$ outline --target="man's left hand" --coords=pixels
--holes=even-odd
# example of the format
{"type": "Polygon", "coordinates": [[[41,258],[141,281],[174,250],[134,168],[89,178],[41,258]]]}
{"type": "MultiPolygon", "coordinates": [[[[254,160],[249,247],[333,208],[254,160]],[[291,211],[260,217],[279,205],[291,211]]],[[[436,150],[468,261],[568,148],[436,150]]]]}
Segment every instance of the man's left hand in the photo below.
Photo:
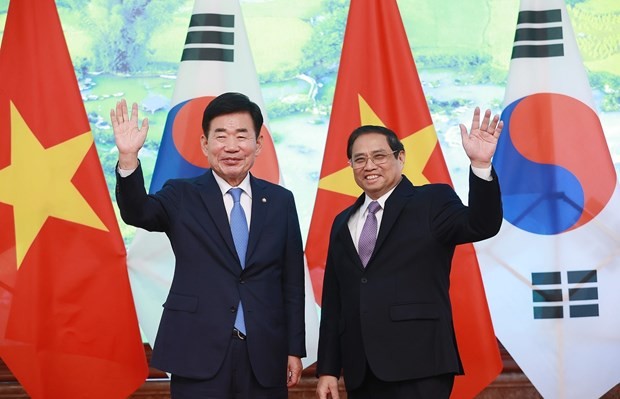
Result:
{"type": "Polygon", "coordinates": [[[503,127],[503,121],[499,121],[499,115],[495,115],[491,120],[491,111],[487,109],[481,124],[480,122],[480,110],[477,106],[473,116],[471,128],[469,133],[464,125],[460,124],[463,147],[471,162],[472,167],[486,168],[491,165],[491,160],[495,152],[497,143],[503,127]]]}
{"type": "Polygon", "coordinates": [[[287,379],[287,387],[292,387],[296,385],[299,381],[301,377],[302,369],[302,363],[300,358],[295,356],[288,356],[287,379]]]}

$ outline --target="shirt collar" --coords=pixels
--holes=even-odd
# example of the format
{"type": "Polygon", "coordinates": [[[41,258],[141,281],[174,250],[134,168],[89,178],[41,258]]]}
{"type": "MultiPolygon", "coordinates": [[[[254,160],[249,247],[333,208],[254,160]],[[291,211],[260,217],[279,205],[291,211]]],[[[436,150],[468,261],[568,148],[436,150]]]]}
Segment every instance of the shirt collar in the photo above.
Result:
{"type": "Polygon", "coordinates": [[[365,195],[365,199],[364,202],[361,207],[362,214],[365,214],[367,212],[368,206],[372,201],[377,201],[381,207],[381,211],[385,209],[385,203],[389,197],[398,185],[397,183],[395,186],[383,195],[376,200],[371,199],[368,195],[365,195]]]}
{"type": "MultiPolygon", "coordinates": [[[[232,186],[216,173],[212,169],[211,171],[221,191],[223,196],[228,193],[228,191],[234,186],[232,186]]],[[[250,181],[250,174],[248,173],[241,183],[237,187],[241,188],[251,199],[252,197],[252,193],[250,181]]]]}

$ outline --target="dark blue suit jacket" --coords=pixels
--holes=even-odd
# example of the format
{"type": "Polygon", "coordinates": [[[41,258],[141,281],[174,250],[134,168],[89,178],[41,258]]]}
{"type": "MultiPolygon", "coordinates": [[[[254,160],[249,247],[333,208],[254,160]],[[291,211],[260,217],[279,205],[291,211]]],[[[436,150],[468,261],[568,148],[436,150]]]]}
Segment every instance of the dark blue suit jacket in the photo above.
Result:
{"type": "Polygon", "coordinates": [[[317,373],[338,376],[343,369],[347,391],[359,387],[363,381],[367,363],[378,378],[384,381],[402,381],[447,374],[459,374],[463,372],[455,337],[449,293],[451,263],[456,245],[488,238],[498,233],[502,220],[501,197],[497,177],[493,171],[493,181],[480,180],[470,172],[470,186],[469,207],[464,205],[450,186],[443,184],[414,185],[404,176],[386,201],[375,248],[367,266],[363,267],[356,250],[347,224],[351,216],[364,203],[364,195],[335,218],[332,228],[324,279],[317,373]]]}
{"type": "Polygon", "coordinates": [[[259,382],[266,387],[286,385],[287,355],[305,357],[304,292],[304,266],[301,234],[293,194],[280,186],[250,176],[252,191],[252,213],[245,269],[242,270],[234,245],[221,192],[211,170],[196,178],[169,180],[157,194],[146,195],[142,172],[139,168],[127,178],[117,177],[116,195],[122,218],[126,223],[151,231],[165,232],[169,238],[176,258],[174,276],[164,309],[153,351],[152,366],[179,376],[204,379],[214,377],[223,361],[230,342],[239,299],[244,305],[248,349],[252,368],[259,382]]]}

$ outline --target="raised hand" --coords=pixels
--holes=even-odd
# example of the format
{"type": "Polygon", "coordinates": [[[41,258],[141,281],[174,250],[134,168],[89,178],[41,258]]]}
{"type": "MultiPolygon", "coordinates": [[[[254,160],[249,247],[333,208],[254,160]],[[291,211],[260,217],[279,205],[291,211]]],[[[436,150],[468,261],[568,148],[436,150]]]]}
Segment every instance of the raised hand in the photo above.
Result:
{"type": "Polygon", "coordinates": [[[121,169],[135,169],[138,165],[138,153],[145,141],[148,130],[148,118],[143,119],[140,129],[138,126],[138,107],[136,103],[133,103],[130,118],[126,101],[123,99],[116,104],[116,110],[112,109],[110,113],[111,122],[115,138],[115,142],[119,152],[119,165],[121,169]]]}
{"type": "Polygon", "coordinates": [[[463,147],[471,162],[471,166],[485,168],[491,165],[491,160],[495,152],[497,143],[503,127],[503,121],[499,121],[499,115],[495,115],[491,121],[491,111],[487,109],[481,124],[480,122],[480,108],[476,107],[473,117],[470,132],[468,133],[466,128],[462,123],[460,126],[463,147]]]}

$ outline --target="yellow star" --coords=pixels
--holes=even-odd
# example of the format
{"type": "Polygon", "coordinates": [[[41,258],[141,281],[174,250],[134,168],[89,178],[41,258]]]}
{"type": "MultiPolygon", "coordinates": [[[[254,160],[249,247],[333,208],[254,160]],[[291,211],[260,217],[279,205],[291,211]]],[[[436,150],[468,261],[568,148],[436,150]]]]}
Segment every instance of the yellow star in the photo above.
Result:
{"type": "Polygon", "coordinates": [[[423,173],[429,159],[437,144],[437,136],[433,125],[432,124],[412,134],[401,140],[405,149],[407,155],[403,173],[411,180],[414,185],[422,185],[431,183],[423,173]]]}
{"type": "Polygon", "coordinates": [[[17,265],[18,270],[25,256],[48,217],[53,217],[88,226],[108,232],[106,227],[71,181],[86,154],[93,144],[92,134],[88,132],[47,149],[42,146],[13,103],[11,101],[10,106],[11,130],[11,164],[0,171],[0,201],[13,206],[14,212],[17,265]]]}
{"type": "MultiPolygon", "coordinates": [[[[424,176],[423,171],[437,143],[437,136],[432,124],[414,133],[401,140],[404,146],[407,155],[405,165],[403,172],[415,185],[429,184],[429,180],[424,176]]],[[[361,195],[362,191],[355,183],[351,168],[347,167],[323,178],[319,182],[319,188],[338,193],[355,197],[361,195]]],[[[371,125],[386,126],[381,119],[374,111],[361,95],[358,98],[361,120],[361,125],[371,125]]]]}

